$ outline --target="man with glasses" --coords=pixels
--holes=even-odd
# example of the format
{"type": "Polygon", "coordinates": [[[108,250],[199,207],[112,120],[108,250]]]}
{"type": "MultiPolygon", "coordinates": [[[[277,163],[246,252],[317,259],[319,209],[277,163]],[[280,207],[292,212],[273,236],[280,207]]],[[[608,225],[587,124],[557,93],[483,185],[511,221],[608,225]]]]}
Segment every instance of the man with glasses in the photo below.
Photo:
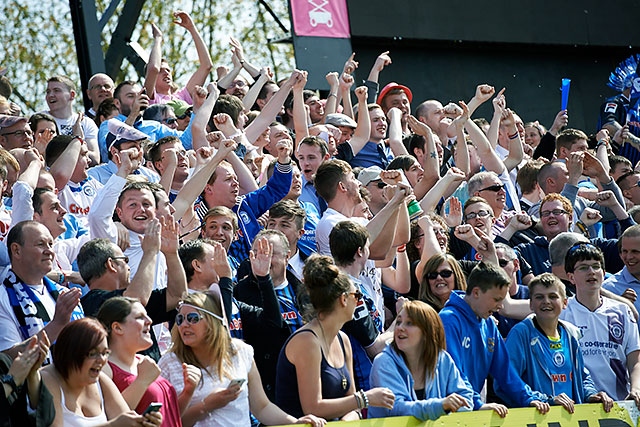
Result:
{"type": "Polygon", "coordinates": [[[509,219],[519,212],[520,208],[518,199],[513,185],[506,186],[504,181],[494,172],[487,171],[477,173],[469,179],[467,188],[470,196],[478,196],[484,198],[492,208],[495,220],[492,228],[495,235],[499,235],[504,230],[509,219]]]}
{"type": "Polygon", "coordinates": [[[5,115],[0,115],[0,145],[7,150],[11,150],[15,148],[30,148],[34,143],[33,133],[28,124],[28,120],[26,117],[5,115]]]}
{"type": "Polygon", "coordinates": [[[90,78],[88,84],[88,88],[86,91],[87,98],[91,101],[92,106],[84,112],[86,116],[92,119],[96,118],[96,112],[99,106],[105,99],[114,97],[113,96],[115,85],[110,76],[102,73],[97,73],[90,78]]]}
{"type": "Polygon", "coordinates": [[[389,201],[385,193],[385,187],[388,185],[380,178],[380,173],[383,170],[377,166],[371,166],[364,169],[358,174],[358,179],[362,184],[362,186],[368,190],[370,194],[370,199],[367,203],[373,215],[375,215],[383,209],[389,202],[389,201]]]}
{"type": "Polygon", "coordinates": [[[601,297],[600,290],[604,276],[604,256],[598,248],[588,243],[578,243],[569,249],[565,258],[565,268],[568,278],[576,289],[576,295],[570,298],[566,308],[559,317],[578,326],[582,335],[579,341],[583,353],[585,366],[591,373],[596,389],[604,391],[617,401],[631,399],[640,407],[640,339],[637,323],[628,307],[610,299],[601,297]]]}
{"type": "Polygon", "coordinates": [[[193,106],[188,104],[184,101],[177,99],[175,99],[170,101],[165,104],[172,108],[174,113],[177,120],[177,130],[184,131],[188,126],[190,122],[191,117],[193,113],[193,106]]]}
{"type": "MultiPolygon", "coordinates": [[[[170,313],[177,305],[186,292],[186,281],[177,281],[169,283],[165,289],[154,289],[155,266],[159,252],[164,245],[161,241],[161,228],[159,222],[155,221],[147,230],[142,245],[143,256],[135,276],[131,280],[130,275],[129,257],[124,255],[123,251],[116,244],[105,238],[94,239],[84,244],[78,255],[78,266],[81,275],[89,287],[89,291],[81,300],[88,316],[95,316],[104,302],[111,298],[119,296],[135,298],[144,306],[154,325],[172,320],[170,313]]],[[[144,352],[157,361],[160,357],[160,351],[158,347],[155,334],[152,329],[151,334],[154,345],[144,352]]]]}

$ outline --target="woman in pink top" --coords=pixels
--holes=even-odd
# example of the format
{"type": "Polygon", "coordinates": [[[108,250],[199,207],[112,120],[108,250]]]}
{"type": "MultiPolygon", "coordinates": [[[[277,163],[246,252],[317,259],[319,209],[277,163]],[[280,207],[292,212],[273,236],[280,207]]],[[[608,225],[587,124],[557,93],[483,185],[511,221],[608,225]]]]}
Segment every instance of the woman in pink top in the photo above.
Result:
{"type": "MultiPolygon", "coordinates": [[[[137,299],[125,297],[115,297],[107,300],[99,310],[97,317],[107,329],[109,346],[111,351],[108,364],[104,367],[104,371],[115,383],[130,408],[141,414],[151,403],[156,402],[162,403],[163,427],[182,426],[181,417],[180,400],[172,384],[160,375],[160,368],[150,357],[136,354],[152,345],[150,331],[152,322],[144,307],[137,299]]],[[[198,369],[188,369],[185,364],[185,382],[190,381],[195,385],[199,381],[200,373],[198,369]]]]}

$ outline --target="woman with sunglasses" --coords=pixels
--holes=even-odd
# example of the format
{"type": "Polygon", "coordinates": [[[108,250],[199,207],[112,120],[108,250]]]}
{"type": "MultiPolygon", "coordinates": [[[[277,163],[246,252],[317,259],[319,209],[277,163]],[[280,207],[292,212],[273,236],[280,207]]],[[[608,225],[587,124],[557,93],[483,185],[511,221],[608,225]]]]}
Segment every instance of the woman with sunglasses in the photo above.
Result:
{"type": "Polygon", "coordinates": [[[345,323],[351,320],[362,294],[349,279],[333,262],[332,257],[315,255],[307,259],[303,271],[304,281],[315,316],[311,321],[289,338],[279,355],[276,385],[276,402],[284,409],[295,416],[305,413],[313,413],[328,419],[355,420],[361,418],[360,409],[376,406],[391,409],[394,403],[394,394],[388,388],[376,388],[366,391],[356,391],[353,379],[352,349],[347,336],[340,330],[345,323]]]}
{"type": "Polygon", "coordinates": [[[426,263],[424,268],[418,296],[420,300],[425,302],[435,309],[436,311],[440,311],[448,299],[453,290],[466,290],[466,282],[464,274],[457,261],[451,254],[440,253],[432,256],[426,263]]]}
{"type": "Polygon", "coordinates": [[[459,411],[471,411],[472,405],[473,391],[464,380],[450,355],[445,351],[446,347],[444,329],[439,316],[436,311],[427,304],[420,301],[406,301],[397,317],[393,341],[375,358],[370,376],[370,384],[374,386],[383,384],[391,388],[397,398],[392,409],[378,408],[371,408],[369,414],[371,418],[412,415],[422,420],[434,420],[447,413],[459,411]]]}
{"type": "Polygon", "coordinates": [[[69,322],[61,331],[51,351],[53,363],[42,369],[43,381],[52,395],[55,407],[55,419],[51,425],[55,427],[122,426],[142,426],[146,427],[161,426],[162,416],[158,411],[140,415],[131,410],[113,382],[101,370],[107,362],[110,353],[107,343],[107,333],[99,321],[90,317],[69,322]]]}
{"type": "Polygon", "coordinates": [[[153,344],[150,333],[152,322],[143,305],[136,298],[122,297],[113,297],[104,302],[96,316],[106,329],[110,352],[108,364],[104,368],[104,373],[113,380],[130,408],[141,414],[153,402],[163,403],[160,411],[163,416],[163,427],[181,426],[181,412],[184,408],[179,406],[179,400],[187,403],[200,377],[199,369],[189,365],[184,365],[184,378],[188,385],[183,392],[183,396],[178,396],[172,384],[160,375],[160,369],[151,357],[136,354],[147,349],[153,344]]]}
{"type": "Polygon", "coordinates": [[[183,426],[236,426],[247,427],[251,425],[249,416],[250,412],[263,424],[270,425],[305,423],[320,427],[326,422],[313,416],[292,417],[268,400],[262,386],[260,375],[253,359],[253,349],[242,341],[230,337],[223,314],[220,298],[217,294],[196,292],[188,295],[179,306],[175,324],[172,330],[173,347],[161,359],[159,363],[164,377],[171,382],[180,394],[185,388],[185,384],[183,371],[185,363],[198,367],[201,371],[201,377],[182,416],[183,426]]]}

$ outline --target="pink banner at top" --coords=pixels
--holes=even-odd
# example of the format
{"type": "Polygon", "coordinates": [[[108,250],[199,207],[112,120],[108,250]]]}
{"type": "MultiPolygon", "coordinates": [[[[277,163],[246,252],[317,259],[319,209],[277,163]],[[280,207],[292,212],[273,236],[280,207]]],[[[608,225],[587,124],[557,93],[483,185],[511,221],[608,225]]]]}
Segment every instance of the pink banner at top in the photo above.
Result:
{"type": "Polygon", "coordinates": [[[290,0],[290,4],[293,21],[294,31],[297,36],[308,36],[338,38],[350,38],[350,30],[346,0],[290,0]]]}

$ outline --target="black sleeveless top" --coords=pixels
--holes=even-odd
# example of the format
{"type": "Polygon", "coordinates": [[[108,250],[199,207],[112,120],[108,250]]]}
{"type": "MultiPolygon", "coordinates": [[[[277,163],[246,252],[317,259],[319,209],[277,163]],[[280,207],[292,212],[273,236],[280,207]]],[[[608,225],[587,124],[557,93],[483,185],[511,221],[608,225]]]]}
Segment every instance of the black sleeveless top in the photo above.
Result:
{"type": "MultiPolygon", "coordinates": [[[[297,378],[296,367],[287,359],[285,351],[290,339],[298,333],[309,332],[317,336],[313,330],[309,329],[303,329],[290,336],[280,352],[277,366],[276,385],[276,403],[282,410],[296,418],[302,417],[304,414],[301,407],[297,378]]],[[[342,338],[339,333],[338,338],[342,349],[343,357],[345,361],[342,367],[335,368],[328,364],[321,347],[322,357],[320,374],[322,397],[324,399],[329,399],[343,397],[346,395],[351,386],[351,380],[346,361],[346,354],[342,338]]]]}

